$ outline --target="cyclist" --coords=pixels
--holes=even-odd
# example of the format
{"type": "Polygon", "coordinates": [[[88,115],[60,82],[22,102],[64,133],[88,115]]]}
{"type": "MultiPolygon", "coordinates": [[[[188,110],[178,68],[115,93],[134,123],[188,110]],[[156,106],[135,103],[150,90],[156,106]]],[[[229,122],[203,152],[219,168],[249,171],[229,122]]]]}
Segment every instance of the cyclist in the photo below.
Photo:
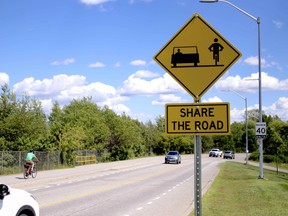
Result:
{"type": "MultiPolygon", "coordinates": [[[[31,169],[33,172],[34,165],[35,165],[34,161],[38,162],[39,161],[35,154],[34,155],[34,150],[31,150],[27,153],[25,161],[27,162],[25,163],[31,165],[31,169]]],[[[29,167],[26,172],[27,172],[28,175],[29,172],[29,167]]]]}
{"type": "Polygon", "coordinates": [[[218,61],[219,63],[219,54],[221,53],[218,53],[224,49],[224,48],[219,42],[218,44],[218,40],[216,37],[214,40],[215,44],[214,42],[208,49],[211,51],[213,51],[213,59],[215,60],[215,64],[216,66],[218,61]]]}

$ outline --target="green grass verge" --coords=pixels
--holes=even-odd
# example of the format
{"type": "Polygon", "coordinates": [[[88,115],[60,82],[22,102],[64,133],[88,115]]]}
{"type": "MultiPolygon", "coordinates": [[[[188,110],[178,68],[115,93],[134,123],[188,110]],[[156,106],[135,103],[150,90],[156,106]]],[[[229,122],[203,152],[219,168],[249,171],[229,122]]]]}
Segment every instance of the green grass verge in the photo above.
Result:
{"type": "MultiPolygon", "coordinates": [[[[288,215],[288,174],[280,173],[277,176],[275,171],[264,170],[264,179],[258,179],[259,173],[259,169],[260,168],[235,162],[226,162],[221,165],[219,174],[205,195],[202,200],[202,215],[205,216],[223,215],[236,216],[279,216],[288,215]]],[[[194,212],[190,214],[193,216],[194,212]]]]}

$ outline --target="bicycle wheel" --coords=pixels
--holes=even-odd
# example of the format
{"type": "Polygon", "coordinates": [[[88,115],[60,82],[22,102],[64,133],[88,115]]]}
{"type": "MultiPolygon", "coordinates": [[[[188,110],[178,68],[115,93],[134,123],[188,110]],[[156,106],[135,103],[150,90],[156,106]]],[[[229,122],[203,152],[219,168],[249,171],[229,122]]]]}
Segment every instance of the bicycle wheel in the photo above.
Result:
{"type": "Polygon", "coordinates": [[[37,174],[37,168],[35,166],[31,172],[31,174],[32,178],[36,178],[37,174]]]}
{"type": "Polygon", "coordinates": [[[23,176],[24,174],[24,179],[27,179],[29,176],[26,172],[27,169],[24,167],[24,171],[23,176]]]}

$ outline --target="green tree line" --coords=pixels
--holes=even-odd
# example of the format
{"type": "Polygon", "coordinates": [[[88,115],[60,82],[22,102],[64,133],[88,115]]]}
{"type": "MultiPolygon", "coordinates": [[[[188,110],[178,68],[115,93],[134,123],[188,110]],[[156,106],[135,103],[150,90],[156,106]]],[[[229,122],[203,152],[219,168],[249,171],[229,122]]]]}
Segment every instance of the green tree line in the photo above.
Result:
{"type": "MultiPolygon", "coordinates": [[[[105,161],[123,160],[150,155],[161,155],[170,150],[178,150],[181,154],[189,153],[193,153],[194,145],[194,141],[193,136],[170,136],[165,133],[165,118],[159,115],[155,120],[144,123],[137,120],[133,119],[124,113],[118,115],[106,106],[101,108],[96,104],[92,102],[92,98],[87,97],[72,100],[68,105],[61,107],[58,102],[54,103],[50,114],[45,114],[39,100],[26,95],[19,98],[9,89],[7,84],[1,86],[0,99],[0,151],[25,151],[32,149],[39,151],[61,151],[61,162],[64,164],[73,164],[76,150],[96,150],[103,153],[105,161]]],[[[276,159],[283,162],[288,163],[288,124],[276,116],[266,116],[264,113],[263,118],[267,125],[267,137],[263,140],[264,160],[276,161],[276,159]]],[[[217,147],[224,150],[233,150],[236,152],[245,152],[246,146],[246,137],[245,122],[233,122],[231,125],[231,134],[223,136],[203,136],[202,141],[203,151],[209,151],[212,147],[217,147]]],[[[255,135],[255,124],[258,118],[258,110],[249,110],[248,133],[249,152],[255,152],[257,159],[258,145],[255,135]]]]}

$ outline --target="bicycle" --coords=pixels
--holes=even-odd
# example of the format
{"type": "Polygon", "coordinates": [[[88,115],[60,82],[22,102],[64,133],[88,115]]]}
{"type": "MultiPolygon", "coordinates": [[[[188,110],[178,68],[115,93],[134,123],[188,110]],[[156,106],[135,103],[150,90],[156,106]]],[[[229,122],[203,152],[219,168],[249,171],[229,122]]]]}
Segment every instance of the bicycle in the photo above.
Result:
{"type": "Polygon", "coordinates": [[[32,178],[36,178],[37,174],[37,170],[36,165],[37,162],[35,160],[33,170],[32,169],[32,164],[26,162],[24,165],[24,179],[26,179],[30,177],[28,176],[32,176],[32,178]]]}

